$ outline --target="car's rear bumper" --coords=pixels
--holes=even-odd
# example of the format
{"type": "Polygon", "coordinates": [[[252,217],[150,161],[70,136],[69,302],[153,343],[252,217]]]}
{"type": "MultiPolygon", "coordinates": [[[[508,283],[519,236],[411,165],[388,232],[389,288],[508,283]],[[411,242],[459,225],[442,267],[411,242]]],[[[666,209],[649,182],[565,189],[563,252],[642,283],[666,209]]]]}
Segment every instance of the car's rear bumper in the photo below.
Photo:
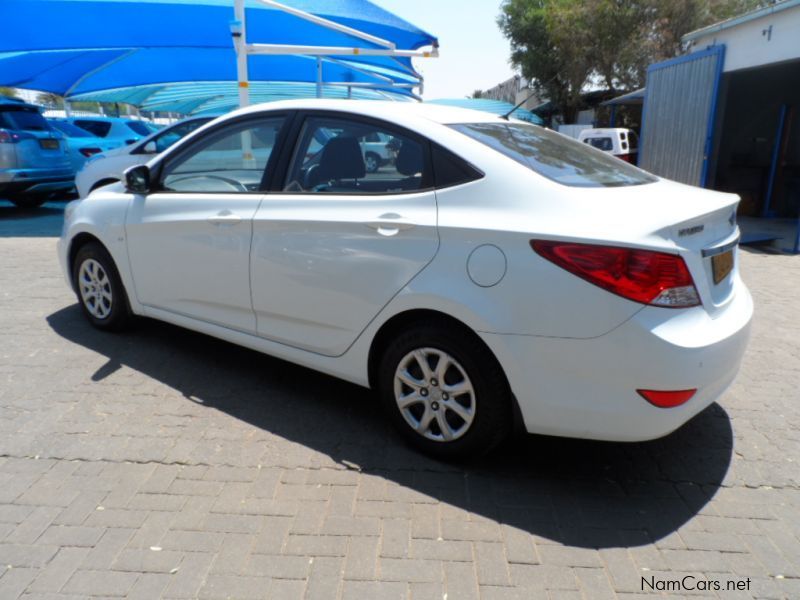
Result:
{"type": "Polygon", "coordinates": [[[74,172],[70,167],[61,169],[6,169],[0,170],[0,197],[4,194],[37,193],[55,192],[71,190],[74,186],[74,172]]]}
{"type": "Polygon", "coordinates": [[[738,281],[736,295],[727,308],[713,319],[701,308],[681,310],[647,307],[608,334],[593,339],[569,339],[516,335],[481,334],[505,368],[512,390],[518,401],[526,429],[533,433],[616,441],[639,441],[657,438],[672,432],[720,397],[735,378],[748,341],[753,305],[749,291],[738,281]],[[637,389],[672,391],[697,388],[697,393],[684,405],[667,409],[654,407],[637,393],[637,389]]]}

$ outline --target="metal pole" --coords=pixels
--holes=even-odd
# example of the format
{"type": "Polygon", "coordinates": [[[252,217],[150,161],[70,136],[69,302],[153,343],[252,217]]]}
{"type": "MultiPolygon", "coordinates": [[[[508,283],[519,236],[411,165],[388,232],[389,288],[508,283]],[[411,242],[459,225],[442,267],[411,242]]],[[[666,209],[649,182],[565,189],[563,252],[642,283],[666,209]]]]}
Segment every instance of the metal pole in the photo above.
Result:
{"type": "Polygon", "coordinates": [[[70,117],[72,116],[72,112],[71,105],[69,100],[65,99],[64,102],[65,115],[66,117],[70,117]]]}
{"type": "Polygon", "coordinates": [[[249,105],[249,85],[248,62],[248,54],[246,46],[246,24],[244,0],[235,0],[234,7],[234,14],[235,20],[231,24],[231,30],[237,57],[237,75],[240,107],[244,107],[249,105]]]}
{"type": "Polygon", "coordinates": [[[323,98],[323,70],[322,59],[319,55],[316,58],[316,98],[323,98]]]}

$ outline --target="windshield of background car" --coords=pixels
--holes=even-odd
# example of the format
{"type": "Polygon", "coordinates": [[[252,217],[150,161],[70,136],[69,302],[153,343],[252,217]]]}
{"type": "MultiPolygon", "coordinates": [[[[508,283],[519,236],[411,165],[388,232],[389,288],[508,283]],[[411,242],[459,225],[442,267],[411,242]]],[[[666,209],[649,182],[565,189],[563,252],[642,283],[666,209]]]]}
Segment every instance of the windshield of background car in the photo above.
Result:
{"type": "Polygon", "coordinates": [[[21,107],[4,107],[0,112],[0,127],[14,130],[37,131],[50,131],[51,128],[45,118],[36,109],[21,107]]]}
{"type": "Polygon", "coordinates": [[[574,187],[615,187],[645,184],[655,182],[656,178],[618,159],[565,136],[534,125],[510,122],[506,123],[480,123],[451,125],[452,128],[480,142],[538,173],[561,184],[574,187]]]}
{"type": "Polygon", "coordinates": [[[138,121],[126,121],[127,126],[137,134],[143,136],[148,136],[154,132],[148,128],[146,124],[138,121]]]}
{"type": "Polygon", "coordinates": [[[51,121],[52,126],[60,131],[69,137],[76,138],[97,138],[97,136],[90,132],[72,124],[67,122],[57,121],[51,121]]]}

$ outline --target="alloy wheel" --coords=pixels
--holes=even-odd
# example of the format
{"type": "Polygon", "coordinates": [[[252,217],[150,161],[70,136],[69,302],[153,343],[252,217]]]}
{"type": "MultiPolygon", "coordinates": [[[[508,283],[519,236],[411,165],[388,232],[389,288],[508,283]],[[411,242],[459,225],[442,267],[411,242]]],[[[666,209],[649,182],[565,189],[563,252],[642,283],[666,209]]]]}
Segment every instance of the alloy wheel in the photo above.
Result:
{"type": "Polygon", "coordinates": [[[427,347],[416,349],[405,355],[396,368],[394,380],[394,393],[397,406],[408,425],[424,438],[439,442],[450,442],[460,438],[467,433],[475,418],[476,410],[475,391],[466,371],[453,356],[439,349],[427,347]]]}

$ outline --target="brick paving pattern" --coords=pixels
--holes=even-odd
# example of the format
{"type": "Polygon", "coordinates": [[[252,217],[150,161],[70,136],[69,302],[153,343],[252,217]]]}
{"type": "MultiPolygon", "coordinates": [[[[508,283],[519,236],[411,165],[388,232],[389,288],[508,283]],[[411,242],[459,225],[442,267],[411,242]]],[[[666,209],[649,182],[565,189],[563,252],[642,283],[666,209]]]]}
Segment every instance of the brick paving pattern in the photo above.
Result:
{"type": "Polygon", "coordinates": [[[113,598],[437,599],[650,598],[660,594],[642,588],[642,578],[662,583],[689,575],[697,582],[750,582],[749,590],[674,592],[669,597],[800,598],[800,258],[742,251],[742,269],[757,301],[754,333],[741,376],[721,400],[673,435],[655,442],[626,445],[529,437],[510,443],[479,463],[465,467],[437,463],[408,450],[385,423],[367,391],[281,361],[164,324],[143,320],[130,334],[97,333],[84,320],[57,267],[54,238],[60,223],[58,207],[24,215],[7,208],[0,210],[0,600],[113,598]]]}

